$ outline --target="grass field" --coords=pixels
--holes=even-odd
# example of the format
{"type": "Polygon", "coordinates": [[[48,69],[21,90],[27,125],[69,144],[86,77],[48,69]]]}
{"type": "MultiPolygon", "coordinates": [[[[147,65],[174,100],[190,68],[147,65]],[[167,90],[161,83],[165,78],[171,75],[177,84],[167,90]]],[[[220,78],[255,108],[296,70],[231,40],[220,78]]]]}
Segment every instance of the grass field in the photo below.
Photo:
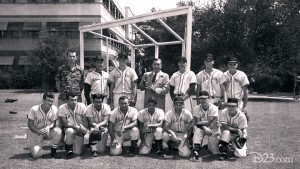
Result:
{"type": "MultiPolygon", "coordinates": [[[[165,159],[159,158],[152,154],[148,156],[142,156],[128,157],[124,154],[116,157],[111,156],[107,153],[96,158],[91,158],[89,150],[81,156],[68,160],[64,158],[58,160],[52,159],[48,155],[41,159],[35,160],[31,160],[26,144],[26,131],[27,121],[26,116],[31,106],[41,103],[42,93],[15,93],[2,91],[0,95],[0,168],[16,168],[20,169],[35,168],[49,168],[53,169],[58,168],[117,168],[127,169],[138,168],[168,168],[177,169],[186,168],[190,169],[195,168],[199,169],[204,168],[233,168],[237,169],[248,168],[257,168],[261,169],[268,168],[297,168],[300,164],[300,154],[299,150],[300,144],[300,132],[299,128],[300,114],[300,102],[250,102],[248,108],[250,115],[250,122],[248,130],[249,139],[248,146],[249,157],[235,160],[233,159],[221,162],[216,158],[205,152],[202,153],[202,162],[191,162],[186,158],[176,156],[171,159],[165,159]],[[19,100],[14,103],[4,103],[7,98],[19,100]],[[18,114],[10,114],[9,111],[14,111],[18,114]]],[[[137,107],[141,106],[142,100],[140,99],[137,107]]],[[[139,94],[139,97],[143,96],[139,94]]]]}

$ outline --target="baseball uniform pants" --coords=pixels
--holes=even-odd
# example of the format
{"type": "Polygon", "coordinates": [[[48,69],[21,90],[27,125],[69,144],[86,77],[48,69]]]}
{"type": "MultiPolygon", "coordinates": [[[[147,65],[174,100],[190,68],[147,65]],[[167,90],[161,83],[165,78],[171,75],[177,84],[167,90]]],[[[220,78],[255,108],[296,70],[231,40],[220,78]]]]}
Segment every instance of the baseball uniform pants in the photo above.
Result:
{"type": "MultiPolygon", "coordinates": [[[[179,146],[178,145],[179,155],[185,157],[189,157],[191,153],[189,146],[189,144],[187,140],[188,138],[187,139],[186,133],[181,133],[175,132],[175,133],[177,137],[177,138],[181,139],[181,142],[179,146]],[[183,143],[186,142],[185,144],[183,143]]],[[[164,132],[163,135],[163,140],[166,144],[169,141],[175,141],[177,140],[172,140],[172,139],[171,135],[166,132],[164,132]]]]}
{"type": "Polygon", "coordinates": [[[39,135],[35,133],[30,130],[29,129],[27,133],[28,135],[28,143],[31,154],[33,157],[34,158],[38,158],[42,156],[46,153],[46,151],[42,149],[43,144],[43,140],[51,140],[51,143],[56,145],[60,142],[61,138],[61,134],[62,132],[60,128],[58,127],[52,128],[49,132],[48,136],[39,135]]]}
{"type": "Polygon", "coordinates": [[[84,136],[81,136],[77,135],[76,130],[75,130],[72,128],[67,128],[65,131],[65,136],[64,141],[66,144],[67,145],[73,145],[73,152],[76,154],[81,154],[83,149],[84,136]]]}
{"type": "Polygon", "coordinates": [[[117,132],[114,132],[115,139],[116,139],[118,143],[117,144],[116,146],[110,146],[110,154],[113,155],[118,155],[122,153],[122,145],[124,141],[134,140],[138,140],[140,137],[140,132],[138,128],[136,127],[131,128],[133,129],[127,130],[120,135],[122,136],[118,136],[117,132]]]}
{"type": "MultiPolygon", "coordinates": [[[[101,138],[100,142],[99,140],[97,144],[93,145],[91,145],[91,147],[92,151],[96,151],[102,153],[106,152],[105,151],[108,137],[108,130],[106,130],[100,133],[101,134],[101,138]]],[[[84,144],[89,144],[89,141],[91,132],[89,130],[89,133],[88,131],[86,135],[85,133],[84,140],[84,144]]]]}
{"type": "Polygon", "coordinates": [[[163,129],[161,127],[157,127],[154,132],[149,133],[145,133],[144,138],[145,139],[141,144],[139,151],[139,154],[149,154],[152,148],[152,144],[154,140],[159,140],[163,139],[163,129]]]}
{"type": "MultiPolygon", "coordinates": [[[[236,138],[237,137],[239,136],[236,134],[231,133],[229,130],[223,130],[221,134],[221,136],[220,140],[226,142],[226,143],[230,143],[231,141],[232,145],[233,149],[234,147],[234,154],[238,157],[246,157],[247,155],[247,146],[245,142],[245,145],[240,149],[238,149],[234,142],[232,140],[236,138]]],[[[247,138],[247,132],[245,128],[243,131],[243,137],[246,138],[247,138]]]]}
{"type": "MultiPolygon", "coordinates": [[[[207,136],[208,138],[208,149],[214,154],[218,154],[219,152],[219,137],[220,133],[219,133],[218,129],[214,129],[216,130],[212,130],[212,134],[213,133],[211,136],[207,136]]],[[[194,129],[193,143],[195,144],[198,144],[202,146],[203,140],[206,135],[204,131],[204,130],[201,129],[197,127],[195,128],[194,129]]]]}

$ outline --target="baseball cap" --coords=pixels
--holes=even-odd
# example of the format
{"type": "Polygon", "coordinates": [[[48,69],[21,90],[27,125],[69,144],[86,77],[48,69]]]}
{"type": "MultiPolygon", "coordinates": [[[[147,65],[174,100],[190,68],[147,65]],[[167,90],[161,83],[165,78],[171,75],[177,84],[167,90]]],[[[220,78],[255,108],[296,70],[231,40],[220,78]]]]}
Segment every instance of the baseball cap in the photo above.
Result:
{"type": "Polygon", "coordinates": [[[200,100],[202,97],[202,99],[206,99],[209,98],[209,93],[206,91],[200,91],[199,96],[200,100]]]}
{"type": "Polygon", "coordinates": [[[157,104],[157,101],[155,97],[150,97],[147,101],[147,103],[152,102],[156,104],[157,104]]]}
{"type": "Polygon", "coordinates": [[[234,98],[228,98],[227,105],[233,106],[237,106],[238,104],[238,99],[234,98]]]}
{"type": "Polygon", "coordinates": [[[228,63],[237,63],[237,58],[233,57],[230,57],[228,63]]]}
{"type": "Polygon", "coordinates": [[[178,62],[182,62],[186,63],[187,61],[188,60],[184,57],[180,57],[178,60],[178,62]]]}
{"type": "Polygon", "coordinates": [[[119,53],[118,55],[118,59],[128,59],[128,55],[124,53],[119,53]]]}
{"type": "Polygon", "coordinates": [[[183,103],[184,101],[182,97],[180,96],[176,96],[178,97],[174,97],[176,98],[172,101],[175,103],[183,103]]]}
{"type": "Polygon", "coordinates": [[[205,60],[206,61],[210,62],[214,60],[214,58],[212,54],[207,54],[205,60]]]}

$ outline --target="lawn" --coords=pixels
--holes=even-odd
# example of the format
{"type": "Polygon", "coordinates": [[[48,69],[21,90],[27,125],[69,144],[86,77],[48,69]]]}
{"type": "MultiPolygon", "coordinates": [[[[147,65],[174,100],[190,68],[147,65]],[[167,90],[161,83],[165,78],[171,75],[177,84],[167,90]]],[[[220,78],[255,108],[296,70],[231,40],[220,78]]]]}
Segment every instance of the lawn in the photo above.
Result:
{"type": "MultiPolygon", "coordinates": [[[[64,158],[58,160],[52,159],[48,155],[41,159],[35,160],[31,160],[26,144],[26,131],[27,121],[26,116],[31,106],[41,103],[42,93],[24,93],[20,92],[16,93],[1,91],[0,94],[0,160],[0,168],[19,168],[23,169],[30,168],[84,168],[139,168],[186,168],[190,169],[195,168],[234,168],[238,169],[245,168],[258,168],[262,169],[267,168],[298,168],[300,161],[299,149],[300,145],[300,134],[299,125],[300,117],[298,113],[300,112],[300,102],[250,102],[248,108],[250,115],[250,122],[248,130],[249,139],[248,146],[249,157],[236,160],[232,159],[221,162],[214,157],[203,151],[202,162],[191,162],[186,158],[176,156],[171,159],[165,159],[159,158],[153,154],[146,156],[127,157],[126,154],[112,157],[107,153],[96,158],[91,158],[89,149],[81,156],[68,160],[64,158]],[[4,103],[6,98],[15,99],[19,101],[12,103],[4,103]],[[9,111],[17,112],[17,114],[10,114],[9,111]]],[[[142,100],[139,98],[138,109],[142,104],[142,100]]],[[[142,93],[137,96],[141,97],[142,93]]]]}

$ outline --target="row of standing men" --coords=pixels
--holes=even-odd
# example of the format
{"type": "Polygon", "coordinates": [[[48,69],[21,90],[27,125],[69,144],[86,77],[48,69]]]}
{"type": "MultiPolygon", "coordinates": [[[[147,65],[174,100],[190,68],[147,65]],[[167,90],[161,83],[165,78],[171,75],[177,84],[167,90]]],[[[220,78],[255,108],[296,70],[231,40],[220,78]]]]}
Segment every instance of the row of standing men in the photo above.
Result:
{"type": "MultiPolygon", "coordinates": [[[[90,131],[86,126],[84,122],[80,125],[76,125],[76,110],[80,104],[76,103],[75,106],[70,103],[75,103],[74,99],[81,101],[81,90],[84,86],[80,82],[84,78],[79,68],[76,64],[76,53],[71,51],[68,54],[68,64],[59,68],[57,79],[57,87],[60,92],[58,104],[64,104],[59,109],[59,114],[62,124],[58,124],[56,128],[66,128],[64,140],[66,144],[67,154],[72,154],[74,141],[77,136],[83,139],[84,134],[78,134],[81,130],[86,136],[90,135],[92,139],[88,138],[84,139],[90,144],[94,141],[99,139],[93,133],[101,131],[105,131],[105,124],[115,124],[112,131],[117,131],[116,135],[112,132],[110,134],[112,138],[111,154],[116,154],[120,153],[121,139],[128,137],[133,140],[131,148],[134,149],[136,146],[137,137],[140,137],[140,129],[144,127],[132,127],[138,125],[130,122],[137,121],[143,124],[143,117],[139,120],[134,118],[128,121],[125,119],[131,115],[129,110],[135,111],[129,106],[134,106],[136,101],[136,84],[137,76],[134,70],[126,66],[129,58],[125,55],[120,54],[118,58],[120,66],[109,74],[95,67],[95,70],[89,73],[85,79],[84,87],[85,95],[88,105],[93,99],[93,104],[89,105],[86,111],[91,107],[95,108],[93,113],[89,113],[81,110],[86,116],[91,127],[90,131]],[[104,117],[98,117],[98,123],[89,119],[88,114],[92,117],[96,114],[102,113],[103,109],[109,109],[102,105],[96,109],[95,97],[111,105],[111,108],[115,108],[109,118],[104,121],[104,117]],[[124,111],[120,117],[114,117],[113,112],[121,112],[124,111]],[[67,94],[72,92],[74,97],[67,94]],[[125,131],[129,131],[128,127],[130,130],[126,136],[125,131]],[[114,152],[114,147],[117,152],[114,152]]],[[[200,72],[196,76],[192,71],[186,70],[186,58],[179,58],[178,65],[180,70],[172,75],[169,81],[169,76],[161,71],[161,60],[156,58],[153,62],[153,71],[145,73],[139,86],[140,90],[145,90],[145,111],[151,115],[151,103],[154,103],[155,110],[160,110],[165,111],[165,96],[169,91],[174,104],[174,114],[176,114],[176,103],[180,107],[190,113],[191,120],[183,120],[183,126],[185,121],[192,121],[195,109],[190,96],[193,89],[197,83],[197,104],[204,100],[209,100],[211,106],[205,107],[205,103],[200,104],[200,110],[205,109],[204,113],[210,109],[215,103],[217,105],[223,101],[227,101],[226,96],[229,98],[235,98],[232,104],[236,102],[240,110],[245,110],[247,103],[247,86],[249,83],[247,77],[243,72],[236,70],[237,65],[237,61],[234,57],[228,62],[229,71],[224,73],[218,70],[213,68],[213,59],[212,55],[207,55],[205,62],[206,69],[200,72]]],[[[171,118],[165,123],[173,126],[173,130],[167,127],[163,127],[169,137],[168,146],[173,141],[176,143],[183,141],[176,146],[187,144],[185,140],[187,136],[183,129],[179,129],[181,125],[177,120],[175,115],[175,121],[171,118]],[[172,131],[178,132],[176,134],[172,131]]],[[[213,121],[206,118],[211,123],[203,125],[199,120],[195,122],[204,134],[212,135],[212,131],[203,129],[203,126],[210,126],[213,121]]],[[[144,134],[148,133],[142,132],[142,143],[141,148],[146,147],[144,151],[148,152],[152,144],[146,141],[144,134]]],[[[154,130],[150,130],[153,135],[150,138],[160,135],[156,132],[159,128],[162,134],[163,129],[156,126],[154,130]]],[[[193,159],[197,159],[197,153],[199,146],[194,143],[193,159]]],[[[95,65],[103,64],[103,58],[95,58],[95,65]]],[[[184,157],[190,152],[186,151],[179,151],[184,157]]],[[[96,155],[98,150],[92,146],[93,155],[96,155]]],[[[162,139],[157,139],[160,140],[157,146],[160,151],[162,139]]],[[[32,133],[42,133],[46,131],[34,132],[39,130],[35,128],[32,133]]],[[[41,110],[44,107],[40,105],[39,112],[48,112],[41,110]]],[[[102,136],[100,140],[104,142],[107,137],[102,136]]],[[[179,109],[179,120],[183,111],[179,109]]],[[[29,120],[35,121],[33,116],[29,116],[29,120]]],[[[142,131],[148,131],[149,127],[146,122],[147,129],[142,131]]],[[[58,148],[55,143],[52,149],[58,148]]],[[[210,149],[213,153],[218,151],[210,149]]],[[[193,131],[196,133],[197,126],[193,131]]],[[[53,156],[56,154],[53,149],[53,156]]],[[[49,130],[45,129],[49,135],[49,130]]],[[[30,130],[33,127],[29,125],[30,130]]],[[[101,147],[100,152],[104,149],[101,147]]],[[[42,101],[46,101],[44,97],[42,101]]],[[[234,112],[239,112],[238,109],[234,112]]],[[[43,133],[38,136],[43,136],[43,133]]],[[[166,119],[168,117],[166,112],[166,119]]],[[[81,148],[79,147],[79,153],[81,148]]]]}

